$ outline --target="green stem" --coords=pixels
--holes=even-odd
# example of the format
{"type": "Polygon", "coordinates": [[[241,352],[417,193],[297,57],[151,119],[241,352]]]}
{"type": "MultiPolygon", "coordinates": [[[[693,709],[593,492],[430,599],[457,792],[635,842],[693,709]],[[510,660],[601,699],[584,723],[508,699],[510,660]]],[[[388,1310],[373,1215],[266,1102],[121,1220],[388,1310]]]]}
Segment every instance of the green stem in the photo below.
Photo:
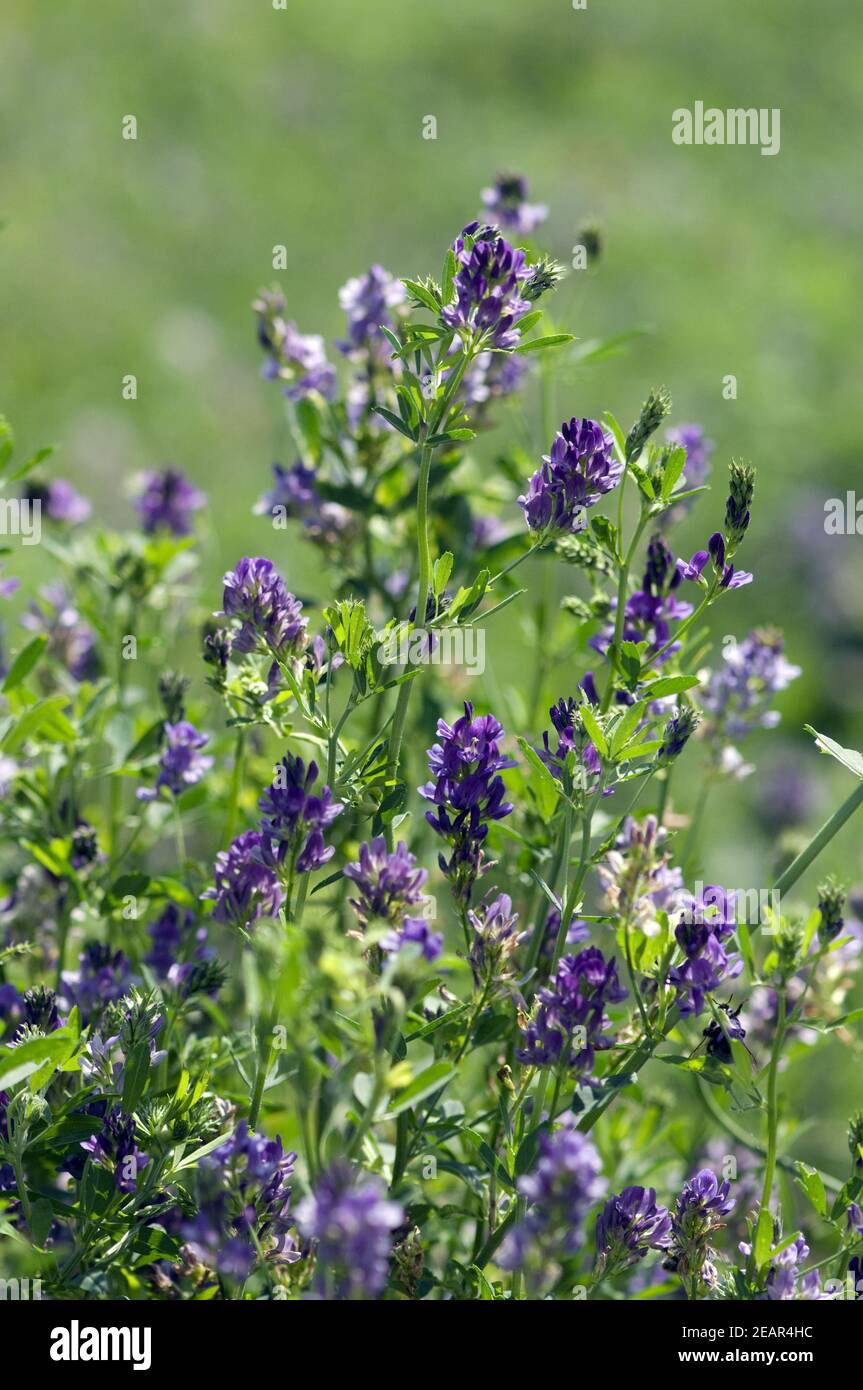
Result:
{"type": "Polygon", "coordinates": [[[810,843],[800,853],[776,881],[774,890],[781,894],[792,887],[854,812],[863,802],[863,779],[855,789],[817,833],[810,843]]]}
{"type": "Polygon", "coordinates": [[[235,747],[235,753],[229,795],[229,804],[224,833],[223,842],[225,846],[229,845],[233,839],[236,826],[240,791],[242,782],[245,745],[245,731],[241,729],[237,732],[235,747]]]}
{"type": "Polygon", "coordinates": [[[627,597],[629,569],[638,543],[647,523],[648,515],[643,511],[620,569],[615,616],[614,636],[609,651],[610,666],[608,682],[601,703],[601,712],[606,712],[610,706],[614,690],[614,681],[618,666],[618,653],[624,626],[627,597]]]}
{"type": "Polygon", "coordinates": [[[185,841],[182,822],[182,818],[177,798],[174,796],[173,801],[175,832],[176,844],[178,860],[178,866],[181,876],[186,862],[186,856],[185,841]]]}
{"type": "MultiPolygon", "coordinates": [[[[422,451],[419,474],[417,504],[417,538],[419,571],[415,623],[419,626],[424,625],[428,601],[430,570],[430,556],[428,530],[428,490],[430,469],[434,450],[426,443],[422,451]]],[[[399,688],[389,743],[389,756],[391,775],[395,778],[398,772],[404,733],[413,684],[413,680],[406,680],[399,688]]],[[[392,829],[390,821],[387,827],[387,839],[392,840],[392,829]]]]}
{"type": "MultiPolygon", "coordinates": [[[[699,1077],[695,1078],[696,1089],[702,1103],[715,1121],[735,1140],[757,1156],[765,1159],[767,1152],[766,1146],[749,1134],[725,1111],[717,1104],[708,1085],[699,1077]]],[[[820,1169],[818,1171],[826,1189],[837,1193],[842,1190],[843,1183],[832,1175],[820,1169]]],[[[798,1161],[790,1157],[777,1154],[776,1161],[777,1166],[796,1175],[798,1171],[798,1161]]]]}
{"type": "Polygon", "coordinates": [[[275,1018],[272,1014],[267,1021],[267,1040],[265,1049],[259,1044],[258,1064],[254,1086],[250,1101],[250,1107],[248,1123],[250,1130],[256,1130],[261,1106],[266,1078],[269,1072],[274,1054],[273,1037],[275,1022],[275,1018]]]}
{"type": "Polygon", "coordinates": [[[784,981],[777,991],[777,1012],[776,1031],[769,1065],[767,1103],[767,1149],[760,1210],[764,1211],[768,1210],[774,1182],[777,1157],[778,1123],[778,1070],[786,1029],[786,1009],[785,986],[784,981]]]}

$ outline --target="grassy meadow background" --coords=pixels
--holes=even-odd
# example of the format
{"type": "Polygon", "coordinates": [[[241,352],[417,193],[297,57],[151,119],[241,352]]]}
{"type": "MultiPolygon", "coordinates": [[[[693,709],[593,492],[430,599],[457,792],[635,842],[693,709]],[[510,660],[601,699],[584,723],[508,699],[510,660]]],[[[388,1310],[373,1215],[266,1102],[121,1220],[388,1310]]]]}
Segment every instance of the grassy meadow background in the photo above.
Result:
{"type": "MultiPolygon", "coordinates": [[[[741,636],[757,622],[784,626],[789,656],[805,673],[781,698],[781,731],[752,737],[743,749],[759,772],[714,799],[705,835],[704,879],[757,886],[781,849],[760,804],[789,765],[812,780],[809,830],[847,793],[847,773],[816,754],[804,721],[851,746],[863,746],[863,538],[824,536],[824,500],[860,487],[861,134],[863,23],[856,0],[722,0],[592,0],[579,12],[566,0],[372,0],[290,0],[284,12],[267,0],[5,1],[0,28],[0,266],[0,401],[25,449],[56,441],[56,469],[93,499],[97,513],[116,525],[132,522],[127,489],[136,470],[175,462],[209,493],[213,535],[205,560],[216,608],[219,575],[243,553],[269,552],[297,591],[324,600],[316,558],[250,515],[274,459],[290,462],[279,394],[261,379],[249,304],[258,287],[279,278],[300,329],[334,338],[342,331],[337,288],[377,260],[397,274],[437,273],[444,247],[478,207],[478,192],[500,170],[523,171],[551,211],[542,239],[567,264],[584,221],[602,225],[605,250],[598,270],[568,278],[552,311],[559,324],[587,340],[643,328],[626,353],[579,370],[562,367],[554,386],[556,418],[611,410],[627,424],[651,386],[665,381],[674,395],[673,421],[698,420],[714,440],[717,488],[732,454],[758,465],[757,509],[744,560],[757,582],[721,609],[721,622],[741,636]],[[671,142],[671,111],[694,104],[781,108],[781,154],[767,159],[754,147],[679,148],[671,142]],[[288,270],[274,277],[271,256],[274,244],[288,247],[288,270]],[[124,374],[138,377],[138,400],[120,399],[124,374]],[[737,376],[738,400],[722,400],[722,377],[737,376]],[[138,140],[121,139],[122,118],[137,117],[138,140]],[[422,139],[424,116],[437,117],[437,140],[422,139]]],[[[814,1124],[798,1146],[802,1155],[844,1171],[844,1116],[863,1101],[857,1062],[838,1045],[795,1066],[814,1124]]],[[[490,657],[498,683],[514,687],[530,682],[516,620],[489,629],[490,657]]],[[[863,885],[860,820],[835,840],[830,868],[863,885]]],[[[724,493],[701,501],[678,542],[687,553],[704,540],[724,493]]],[[[693,753],[675,784],[675,810],[691,807],[699,763],[693,753]]],[[[548,694],[569,693],[586,662],[579,652],[550,681],[548,694]]],[[[202,688],[203,674],[192,633],[179,660],[202,688]]],[[[510,427],[506,414],[480,450],[500,448],[510,427]]],[[[17,571],[34,581],[42,560],[37,547],[17,571]]],[[[804,879],[801,909],[821,872],[804,879]]]]}

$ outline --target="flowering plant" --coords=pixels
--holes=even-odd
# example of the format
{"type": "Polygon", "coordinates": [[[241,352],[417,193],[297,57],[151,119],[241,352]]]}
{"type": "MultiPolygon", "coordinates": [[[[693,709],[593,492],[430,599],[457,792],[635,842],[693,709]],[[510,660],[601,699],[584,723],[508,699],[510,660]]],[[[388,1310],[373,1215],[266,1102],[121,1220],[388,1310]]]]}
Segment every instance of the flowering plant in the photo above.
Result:
{"type": "MultiPolygon", "coordinates": [[[[696,883],[708,791],[750,771],[736,745],[777,720],[772,698],[798,676],[777,630],[753,630],[710,666],[707,616],[717,607],[742,626],[739,590],[755,578],[739,565],[755,515],[755,469],[732,460],[718,509],[706,485],[713,446],[694,424],[671,426],[669,392],[653,388],[630,426],[586,417],[569,375],[564,420],[551,419],[555,357],[582,365],[591,354],[542,318],[563,269],[531,242],[548,211],[509,176],[482,192],[483,213],[452,238],[438,279],[396,278],[378,265],[346,283],[339,299],[348,321],[335,353],[292,321],[281,289],[262,290],[254,304],[264,377],[285,397],[290,452],[250,513],[248,555],[226,557],[221,589],[196,576],[207,497],[179,468],[148,472],[135,498],[138,526],[122,534],[100,527],[71,483],[44,478],[47,450],[19,463],[4,425],[0,462],[8,493],[44,510],[49,577],[19,616],[25,634],[3,667],[0,755],[4,895],[0,908],[0,1234],[6,1266],[41,1278],[53,1297],[166,1299],[521,1299],[532,1297],[828,1298],[859,1273],[863,1251],[863,1120],[851,1120],[849,1172],[834,1176],[802,1161],[784,1100],[789,1051],[851,1038],[861,1011],[846,1009],[863,933],[835,881],[784,908],[802,876],[863,799],[863,756],[815,735],[856,781],[848,798],[746,912],[740,890],[696,883]],[[523,612],[535,677],[532,703],[515,698],[493,671],[469,690],[462,665],[441,659],[523,612]],[[478,465],[473,442],[537,385],[545,403],[542,436],[478,465]],[[673,804],[675,769],[701,749],[704,794],[689,815],[673,804]],[[669,537],[697,505],[706,515],[706,543],[687,558],[669,537]],[[320,591],[299,597],[292,546],[313,547],[320,591]],[[672,1120],[664,1080],[693,1097],[694,1116],[672,1120]],[[201,657],[168,667],[190,626],[201,631],[201,657]],[[561,575],[574,576],[557,612],[552,601],[561,575]]],[[[0,594],[18,602],[12,561],[0,594]]]]}

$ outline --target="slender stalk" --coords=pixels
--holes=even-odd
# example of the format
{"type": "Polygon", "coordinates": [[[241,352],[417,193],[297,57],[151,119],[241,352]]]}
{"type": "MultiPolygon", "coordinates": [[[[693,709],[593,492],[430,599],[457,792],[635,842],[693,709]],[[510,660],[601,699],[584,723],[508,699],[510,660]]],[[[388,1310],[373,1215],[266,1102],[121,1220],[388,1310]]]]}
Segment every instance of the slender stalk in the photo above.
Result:
{"type": "MultiPolygon", "coordinates": [[[[777,1161],[778,1119],[778,1068],[786,1032],[786,1010],[785,981],[777,991],[777,1015],[776,1028],[768,1072],[766,1161],[760,1206],[759,1211],[768,1211],[773,1187],[777,1161]]],[[[753,1243],[753,1259],[755,1252],[755,1248],[753,1243]]]]}
{"type": "MultiPolygon", "coordinates": [[[[428,529],[428,488],[433,449],[426,443],[422,451],[419,474],[417,505],[417,534],[419,573],[415,622],[421,626],[425,621],[429,590],[430,560],[428,529]]],[[[397,775],[413,681],[408,679],[399,688],[389,743],[389,758],[392,775],[397,775]]],[[[391,821],[387,828],[388,839],[392,839],[391,821]]]]}
{"type": "MultiPolygon", "coordinates": [[[[712,1095],[710,1086],[699,1077],[694,1078],[697,1093],[702,1103],[714,1120],[732,1138],[759,1157],[765,1158],[767,1154],[766,1146],[758,1141],[738,1124],[731,1115],[722,1109],[712,1095]]],[[[842,1190],[843,1183],[832,1175],[820,1169],[818,1171],[826,1189],[837,1193],[842,1190]]],[[[777,1153],[776,1166],[797,1175],[798,1169],[798,1160],[777,1153]]]]}
{"type": "Polygon", "coordinates": [[[773,890],[781,894],[792,887],[859,806],[863,803],[863,780],[861,780],[846,800],[820,829],[809,844],[797,856],[776,881],[773,890]]]}
{"type": "Polygon", "coordinates": [[[181,814],[177,798],[173,797],[174,822],[176,845],[178,860],[178,868],[182,874],[186,861],[186,856],[185,841],[181,814]]]}
{"type": "Polygon", "coordinates": [[[618,666],[618,650],[622,638],[627,600],[629,570],[639,541],[648,521],[647,513],[642,512],[620,569],[615,615],[614,635],[609,650],[610,666],[608,682],[601,703],[601,712],[606,712],[611,704],[614,688],[614,681],[618,666]]]}
{"type": "Polygon", "coordinates": [[[241,729],[236,734],[235,751],[229,795],[229,803],[223,839],[224,846],[229,845],[233,839],[236,827],[238,811],[239,798],[242,782],[245,746],[245,730],[241,729]]]}

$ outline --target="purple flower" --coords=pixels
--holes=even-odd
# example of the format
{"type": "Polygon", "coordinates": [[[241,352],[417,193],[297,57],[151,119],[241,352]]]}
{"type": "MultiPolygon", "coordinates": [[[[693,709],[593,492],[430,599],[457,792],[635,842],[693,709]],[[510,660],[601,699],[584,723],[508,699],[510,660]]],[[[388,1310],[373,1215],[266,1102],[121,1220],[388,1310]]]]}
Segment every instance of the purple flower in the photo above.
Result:
{"type": "Polygon", "coordinates": [[[394,328],[395,324],[391,310],[405,303],[406,295],[403,284],[379,265],[373,265],[365,275],[350,279],[339,292],[339,303],[347,318],[348,340],[338,346],[348,355],[376,350],[387,341],[381,331],[382,327],[394,328]]]}
{"type": "Polygon", "coordinates": [[[298,460],[287,470],[277,463],[273,464],[274,486],[259,499],[254,509],[257,514],[271,515],[276,520],[293,517],[301,521],[310,538],[327,546],[337,543],[352,527],[352,517],[348,510],[337,503],[327,502],[322,499],[316,485],[317,471],[304,465],[302,460],[298,460]]]}
{"type": "Polygon", "coordinates": [[[668,762],[680,755],[701,719],[698,713],[692,706],[684,706],[673,714],[664,729],[661,746],[657,755],[658,762],[668,762]]]}
{"type": "Polygon", "coordinates": [[[330,788],[324,785],[318,794],[311,790],[318,777],[318,767],[312,760],[307,768],[302,759],[288,753],[277,766],[273,783],[259,801],[259,809],[263,812],[261,851],[264,862],[278,871],[287,863],[290,872],[306,873],[318,869],[331,858],[335,851],[334,847],[325,847],[324,832],[343,811],[343,804],[333,800],[330,788]]]}
{"type": "Polygon", "coordinates": [[[262,557],[243,557],[234,570],[224,574],[223,608],[225,615],[238,619],[241,625],[233,640],[233,650],[242,654],[262,650],[284,660],[300,655],[305,648],[307,621],[302,615],[302,604],[290,593],[270,560],[262,557]]]}
{"type": "MultiPolygon", "coordinates": [[[[250,1133],[246,1121],[241,1121],[233,1135],[206,1160],[208,1165],[223,1167],[232,1193],[238,1200],[239,1212],[230,1228],[238,1233],[230,1238],[242,1244],[250,1243],[250,1232],[254,1231],[260,1244],[279,1261],[293,1263],[300,1257],[296,1242],[287,1234],[294,1221],[290,1213],[291,1190],[290,1182],[297,1156],[295,1152],[285,1152],[280,1136],[271,1139],[261,1134],[250,1133]]],[[[229,1260],[233,1258],[232,1247],[227,1252],[229,1260]]]]}
{"type": "Polygon", "coordinates": [[[575,751],[585,790],[592,789],[599,775],[601,766],[599,756],[582,723],[578,712],[581,702],[572,697],[561,698],[549,710],[549,716],[557,737],[556,747],[552,750],[552,734],[548,731],[543,731],[543,746],[535,750],[539,756],[556,778],[561,779],[570,751],[575,751]]]}
{"type": "Polygon", "coordinates": [[[442,954],[444,938],[442,933],[434,932],[424,918],[406,917],[399,928],[388,933],[381,941],[381,949],[389,956],[397,954],[407,947],[418,948],[423,960],[434,961],[442,954]]]}
{"type": "Polygon", "coordinates": [[[653,815],[640,822],[631,817],[625,819],[614,845],[599,868],[599,874],[605,890],[605,902],[611,914],[628,920],[631,925],[650,937],[658,936],[662,928],[659,913],[670,916],[691,900],[684,887],[681,870],[670,863],[670,855],[666,850],[667,834],[653,815]]]}
{"type": "Polygon", "coordinates": [[[448,842],[452,852],[448,861],[442,853],[439,857],[440,870],[451,879],[456,897],[467,902],[477,878],[490,867],[484,863],[482,847],[488,833],[488,822],[505,818],[514,808],[504,800],[505,788],[499,772],[516,764],[501,754],[499,745],[505,731],[493,715],[474,717],[472,704],[465,702],[463,715],[451,726],[441,719],[436,727],[440,742],[428,750],[429,767],[434,779],[419,789],[420,795],[437,808],[426,813],[427,822],[448,842]]]}
{"type": "Polygon", "coordinates": [[[612,1194],[596,1219],[597,1273],[600,1277],[612,1277],[638,1262],[652,1249],[666,1250],[671,1242],[671,1220],[667,1208],[657,1206],[655,1190],[632,1185],[623,1189],[619,1195],[612,1194]]]}
{"type": "Polygon", "coordinates": [[[554,979],[548,986],[538,991],[534,1016],[527,1021],[522,1033],[522,1046],[517,1052],[518,1059],[528,1066],[567,1066],[580,1075],[589,1076],[592,1071],[596,1052],[608,1048],[614,1039],[605,1032],[610,1023],[605,1006],[623,1001],[627,996],[618,979],[615,959],[606,960],[599,949],[591,946],[576,955],[567,955],[558,962],[554,979]]]}
{"type": "Polygon", "coordinates": [[[131,964],[122,949],[113,950],[108,944],[91,941],[86,943],[79,959],[79,969],[75,971],[64,971],[61,978],[61,1004],[65,1014],[76,1004],[80,1010],[82,1024],[86,1024],[100,1013],[108,1003],[120,999],[127,993],[132,977],[131,964]]]}
{"type": "Polygon", "coordinates": [[[67,480],[55,479],[46,484],[31,482],[26,485],[22,495],[25,499],[39,503],[50,520],[71,525],[77,525],[88,520],[92,512],[91,503],[79,493],[67,480]]]}
{"type": "Polygon", "coordinates": [[[529,481],[527,493],[518,499],[529,528],[542,536],[580,532],[586,527],[586,510],[618,484],[623,472],[623,464],[615,457],[613,436],[593,420],[573,418],[562,424],[552,444],[550,454],[543,457],[543,466],[534,473],[529,481]]]}
{"type": "Polygon", "coordinates": [[[99,674],[99,664],[94,631],[80,616],[61,584],[53,584],[40,589],[39,594],[43,606],[32,604],[29,612],[22,616],[21,624],[32,632],[45,635],[48,639],[47,654],[65,668],[73,680],[80,682],[92,680],[99,674]]]}
{"type": "Polygon", "coordinates": [[[739,956],[728,954],[724,946],[735,931],[735,896],[716,886],[707,886],[684,913],[675,931],[675,937],[684,954],[683,963],[670,971],[668,981],[677,990],[677,1002],[682,1016],[701,1014],[704,1007],[705,996],[718,988],[723,982],[734,978],[740,973],[743,963],[739,956]]]}
{"type": "Polygon", "coordinates": [[[251,830],[243,833],[234,839],[228,849],[217,854],[214,866],[215,886],[204,893],[203,898],[215,901],[213,916],[217,921],[246,930],[261,916],[275,917],[283,901],[284,895],[275,872],[263,860],[263,837],[260,832],[251,830]]]}
{"type": "Polygon", "coordinates": [[[209,736],[201,733],[188,721],[182,720],[175,724],[165,722],[164,729],[165,745],[160,759],[158,775],[153,789],[139,788],[136,795],[140,801],[153,801],[158,799],[162,788],[176,798],[190,787],[197,784],[213,764],[214,757],[201,754],[199,750],[207,744],[209,736]]]}
{"type": "Polygon", "coordinates": [[[315,393],[328,400],[334,396],[336,385],[335,369],[327,360],[323,338],[317,335],[302,335],[295,324],[283,318],[286,306],[283,296],[277,291],[263,291],[253,305],[257,315],[258,340],[266,355],[262,374],[268,379],[282,381],[285,396],[294,401],[300,400],[311,393],[315,393]]]}
{"type": "Polygon", "coordinates": [[[81,1148],[90,1154],[93,1161],[112,1170],[117,1190],[124,1193],[135,1192],[138,1173],[149,1163],[149,1156],[138,1149],[134,1137],[135,1124],[133,1117],[116,1108],[106,1116],[101,1130],[94,1136],[81,1143],[81,1148]]]}
{"type": "Polygon", "coordinates": [[[160,980],[167,980],[173,967],[190,958],[200,961],[212,958],[213,952],[206,946],[207,932],[205,925],[197,925],[195,915],[189,910],[182,911],[176,904],[170,903],[156,920],[149,925],[147,929],[152,945],[144,960],[160,980]]]}
{"type": "Polygon", "coordinates": [[[677,571],[681,578],[692,581],[698,581],[710,557],[708,550],[700,550],[693,553],[691,559],[687,562],[681,559],[676,560],[677,571]]]}
{"type": "Polygon", "coordinates": [[[863,1213],[858,1203],[852,1202],[849,1206],[846,1213],[847,1227],[849,1232],[858,1238],[863,1238],[863,1213]]]}
{"type": "MultiPolygon", "coordinates": [[[[662,648],[666,648],[660,661],[668,660],[678,649],[678,644],[671,642],[671,624],[687,618],[693,611],[692,605],[680,599],[677,592],[681,583],[680,561],[676,567],[672,553],[663,537],[657,533],[652,536],[648,545],[646,565],[641,588],[632,593],[626,603],[622,636],[623,641],[648,642],[651,660],[662,648]]],[[[614,634],[613,620],[589,644],[601,653],[606,654],[614,634]]],[[[611,613],[615,612],[617,601],[613,599],[611,613]]]]}
{"type": "Polygon", "coordinates": [[[590,1207],[607,1189],[601,1174],[601,1160],[594,1142],[577,1130],[573,1114],[563,1114],[559,1127],[553,1133],[539,1132],[539,1156],[532,1172],[518,1180],[518,1191],[528,1204],[527,1215],[508,1235],[501,1249],[498,1262],[504,1269],[514,1269],[536,1264],[542,1269],[549,1261],[564,1259],[576,1254],[583,1244],[583,1225],[590,1207]]]}
{"type": "Polygon", "coordinates": [[[143,475],[143,490],[135,501],[144,533],[151,534],[164,529],[179,538],[191,534],[193,513],[206,505],[206,497],[180,470],[168,468],[162,471],[150,471],[143,475]]]}
{"type": "Polygon", "coordinates": [[[355,1175],[347,1163],[338,1163],[320,1177],[313,1192],[302,1200],[297,1209],[296,1218],[301,1233],[315,1244],[318,1293],[331,1299],[374,1298],[381,1292],[386,1282],[392,1245],[392,1233],[404,1220],[404,1211],[398,1203],[387,1200],[383,1184],[377,1179],[355,1175]]]}
{"type": "MultiPolygon", "coordinates": [[[[20,586],[21,580],[15,577],[4,579],[0,578],[0,597],[5,598],[11,598],[20,586]]],[[[2,572],[2,566],[0,566],[0,572],[2,572]]]]}
{"type": "Polygon", "coordinates": [[[521,296],[521,287],[531,274],[525,263],[525,252],[510,246],[497,230],[474,221],[467,225],[453,245],[456,261],[454,281],[455,301],[442,309],[441,318],[446,326],[468,336],[478,337],[484,346],[507,350],[518,346],[520,335],[517,323],[530,309],[530,302],[521,296]]]}
{"type": "Polygon", "coordinates": [[[521,235],[530,236],[534,230],[548,216],[548,208],[543,205],[533,205],[528,202],[529,190],[528,180],[521,176],[503,174],[498,176],[493,186],[483,189],[481,193],[485,216],[494,222],[521,235]]]}
{"type": "Polygon", "coordinates": [[[478,910],[468,910],[467,917],[472,930],[472,939],[468,958],[477,987],[501,984],[513,976],[511,960],[520,940],[515,929],[519,914],[513,912],[511,897],[502,893],[493,896],[490,892],[478,910]]]}
{"type": "Polygon", "coordinates": [[[711,1283],[714,1277],[712,1254],[709,1244],[710,1237],[723,1225],[723,1218],[733,1210],[737,1200],[729,1196],[730,1185],[727,1180],[720,1183],[712,1169],[704,1168],[683,1186],[671,1218],[672,1239],[671,1246],[671,1259],[677,1272],[689,1287],[692,1280],[711,1283]]]}
{"type": "Polygon", "coordinates": [[[465,373],[460,388],[466,407],[474,412],[474,417],[481,416],[490,401],[502,399],[513,394],[522,386],[524,379],[530,368],[524,356],[487,351],[479,353],[465,373]]]}
{"type": "MultiPolygon", "coordinates": [[[[768,1301],[819,1300],[823,1298],[819,1270],[813,1270],[802,1276],[799,1266],[810,1255],[809,1246],[801,1235],[772,1261],[767,1277],[765,1296],[768,1301]]],[[[741,1242],[740,1249],[747,1257],[751,1252],[751,1246],[741,1242]]]]}
{"type": "Polygon", "coordinates": [[[10,986],[3,987],[13,991],[8,1000],[8,1008],[11,1013],[12,1007],[20,1016],[21,1020],[11,1039],[12,1044],[23,1041],[31,1030],[37,1030],[43,1035],[60,1028],[61,1022],[54,991],[44,986],[36,986],[25,991],[24,995],[13,998],[18,993],[10,986]]]}
{"type": "Polygon", "coordinates": [[[770,709],[771,697],[784,689],[800,675],[801,668],[791,664],[785,659],[782,633],[775,629],[755,629],[740,643],[730,642],[723,645],[723,669],[713,673],[700,698],[708,717],[707,736],[715,744],[742,737],[755,729],[775,727],[780,718],[779,713],[770,709]]]}
{"type": "Polygon", "coordinates": [[[418,908],[424,901],[423,887],[428,877],[427,870],[416,867],[416,858],[400,840],[394,852],[388,853],[384,837],[380,836],[360,846],[359,860],[346,866],[343,873],[352,883],[357,896],[348,900],[364,928],[374,918],[398,925],[411,908],[418,908]]]}

